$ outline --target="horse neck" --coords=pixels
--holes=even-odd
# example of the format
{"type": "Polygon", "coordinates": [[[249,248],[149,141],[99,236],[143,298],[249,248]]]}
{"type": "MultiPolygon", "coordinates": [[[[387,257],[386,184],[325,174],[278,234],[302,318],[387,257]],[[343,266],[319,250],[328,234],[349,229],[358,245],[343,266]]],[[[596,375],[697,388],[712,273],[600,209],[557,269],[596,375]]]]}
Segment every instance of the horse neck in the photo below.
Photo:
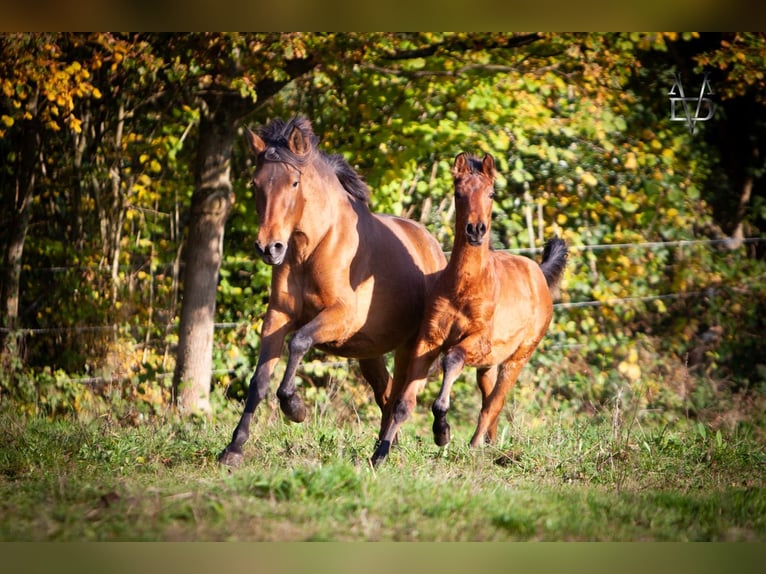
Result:
{"type": "Polygon", "coordinates": [[[313,192],[310,201],[305,205],[300,227],[308,241],[305,249],[310,253],[323,241],[329,236],[337,233],[346,234],[357,231],[353,225],[351,229],[342,222],[354,217],[354,208],[350,197],[334,175],[329,170],[321,169],[312,169],[309,177],[311,185],[318,190],[313,192]]]}
{"type": "Polygon", "coordinates": [[[468,286],[483,277],[488,270],[490,254],[489,247],[489,238],[480,246],[473,246],[469,245],[464,233],[459,233],[456,237],[446,271],[450,275],[456,290],[460,291],[462,286],[468,286]]]}

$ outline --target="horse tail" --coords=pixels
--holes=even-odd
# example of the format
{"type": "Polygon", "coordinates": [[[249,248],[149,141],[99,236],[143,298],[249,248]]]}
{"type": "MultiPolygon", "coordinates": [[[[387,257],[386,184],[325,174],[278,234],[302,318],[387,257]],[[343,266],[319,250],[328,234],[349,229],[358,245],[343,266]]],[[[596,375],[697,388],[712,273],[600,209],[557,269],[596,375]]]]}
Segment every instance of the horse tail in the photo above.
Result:
{"type": "Polygon", "coordinates": [[[544,247],[542,262],[540,266],[549,288],[552,294],[556,293],[567,263],[568,251],[565,241],[557,237],[553,237],[547,241],[544,247]]]}

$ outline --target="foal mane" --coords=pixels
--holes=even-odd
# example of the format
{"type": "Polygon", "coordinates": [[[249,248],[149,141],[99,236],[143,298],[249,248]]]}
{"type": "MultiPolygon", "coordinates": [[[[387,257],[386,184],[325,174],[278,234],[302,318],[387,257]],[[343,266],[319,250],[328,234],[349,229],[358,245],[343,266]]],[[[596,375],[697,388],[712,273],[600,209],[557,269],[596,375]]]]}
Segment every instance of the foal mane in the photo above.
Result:
{"type": "Polygon", "coordinates": [[[299,170],[310,162],[315,154],[330,167],[347,193],[368,205],[371,193],[367,184],[341,154],[328,154],[316,147],[320,139],[314,133],[310,122],[307,118],[300,116],[291,119],[286,122],[280,119],[275,119],[259,130],[259,135],[268,146],[264,154],[265,160],[285,162],[299,170]],[[299,130],[306,141],[310,143],[310,150],[304,154],[297,154],[290,150],[288,142],[293,129],[299,130]]]}

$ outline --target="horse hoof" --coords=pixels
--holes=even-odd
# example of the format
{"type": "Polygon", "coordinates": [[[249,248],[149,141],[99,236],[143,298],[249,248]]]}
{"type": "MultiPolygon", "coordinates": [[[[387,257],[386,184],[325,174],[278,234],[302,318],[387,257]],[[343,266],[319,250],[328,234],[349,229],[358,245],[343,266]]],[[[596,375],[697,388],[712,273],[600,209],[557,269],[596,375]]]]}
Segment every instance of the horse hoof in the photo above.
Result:
{"type": "Polygon", "coordinates": [[[442,419],[443,420],[435,419],[433,428],[434,432],[434,441],[436,444],[436,446],[445,446],[450,440],[449,423],[442,419]]]}
{"type": "Polygon", "coordinates": [[[243,453],[226,449],[218,456],[218,463],[221,465],[227,466],[232,468],[236,468],[240,466],[243,460],[243,453]]]}
{"type": "Polygon", "coordinates": [[[280,406],[285,415],[293,422],[300,423],[304,421],[306,417],[306,409],[304,403],[296,394],[284,399],[280,399],[280,406]]]}
{"type": "Polygon", "coordinates": [[[433,429],[434,433],[434,441],[437,446],[442,447],[447,445],[451,441],[450,427],[448,423],[444,423],[443,426],[435,424],[433,429]]]}
{"type": "Polygon", "coordinates": [[[385,460],[387,456],[390,449],[390,442],[385,440],[380,442],[371,458],[371,465],[375,468],[385,460]]]}

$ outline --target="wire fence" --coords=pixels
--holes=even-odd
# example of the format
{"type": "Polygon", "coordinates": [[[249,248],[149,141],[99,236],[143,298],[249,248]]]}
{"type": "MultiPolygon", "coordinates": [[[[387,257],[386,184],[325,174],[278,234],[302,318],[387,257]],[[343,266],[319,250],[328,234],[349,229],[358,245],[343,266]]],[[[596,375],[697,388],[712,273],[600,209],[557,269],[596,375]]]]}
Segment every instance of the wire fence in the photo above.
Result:
{"type": "MultiPolygon", "coordinates": [[[[620,243],[572,245],[568,246],[570,252],[593,252],[617,249],[624,250],[642,249],[647,250],[680,248],[693,246],[722,247],[730,248],[736,245],[766,243],[766,238],[750,237],[736,241],[731,239],[682,240],[659,242],[620,243]]],[[[654,301],[663,301],[701,297],[714,297],[718,294],[716,288],[711,287],[702,290],[610,298],[606,299],[554,303],[553,307],[557,311],[566,311],[579,308],[616,307],[654,301]]],[[[35,328],[10,328],[0,325],[0,334],[14,334],[19,336],[62,335],[73,333],[87,333],[112,332],[116,334],[135,325],[122,323],[106,325],[81,325],[35,328]]],[[[248,327],[253,322],[244,320],[235,322],[218,322],[213,324],[216,330],[238,329],[248,327]]],[[[58,273],[75,270],[92,270],[88,267],[77,266],[69,267],[57,266],[46,268],[39,268],[34,271],[58,273]]],[[[92,377],[70,378],[72,382],[87,384],[110,382],[115,380],[97,376],[92,377]]],[[[541,253],[543,248],[518,248],[498,250],[511,253],[531,255],[541,253]]],[[[347,362],[328,361],[320,364],[324,366],[338,366],[347,362]]],[[[154,378],[161,379],[172,377],[172,373],[157,373],[154,378]]],[[[561,344],[553,344],[550,349],[568,348],[573,345],[561,344]]],[[[231,370],[213,371],[214,376],[228,374],[231,370]]],[[[167,326],[166,332],[177,330],[177,323],[167,326]]],[[[738,289],[747,291],[747,285],[741,284],[738,289]]]]}
{"type": "MultiPolygon", "coordinates": [[[[660,242],[652,242],[568,245],[569,252],[601,251],[615,249],[665,249],[695,246],[722,246],[729,247],[735,244],[747,244],[766,243],[766,238],[750,237],[739,240],[729,239],[683,240],[660,242]]],[[[659,300],[668,300],[701,296],[713,296],[715,291],[709,288],[704,290],[678,293],[670,293],[641,296],[618,297],[610,299],[554,303],[554,309],[562,310],[589,307],[614,306],[659,300]]],[[[21,335],[31,335],[50,334],[57,335],[69,333],[104,332],[112,331],[117,332],[128,324],[111,324],[109,325],[90,325],[37,328],[24,328],[10,329],[0,325],[0,333],[13,333],[21,335]]],[[[214,324],[215,329],[221,330],[241,328],[248,325],[248,320],[239,322],[219,322],[214,324]]],[[[497,250],[510,253],[531,255],[541,253],[543,248],[517,248],[497,250]]],[[[87,270],[92,268],[79,266],[68,267],[56,266],[58,267],[39,268],[35,271],[62,272],[66,270],[87,270]]]]}

